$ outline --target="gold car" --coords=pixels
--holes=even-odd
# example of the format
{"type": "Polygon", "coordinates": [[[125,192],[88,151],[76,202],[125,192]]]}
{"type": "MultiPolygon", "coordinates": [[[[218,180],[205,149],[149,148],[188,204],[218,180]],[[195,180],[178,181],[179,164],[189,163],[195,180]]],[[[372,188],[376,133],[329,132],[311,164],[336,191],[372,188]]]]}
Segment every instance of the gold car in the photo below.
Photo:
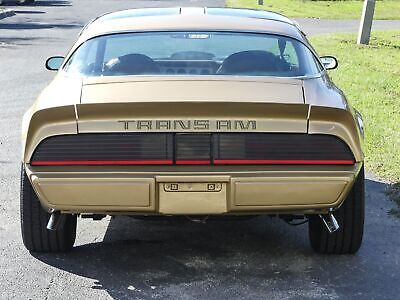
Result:
{"type": "Polygon", "coordinates": [[[361,245],[364,219],[364,180],[362,144],[363,126],[361,115],[350,106],[342,92],[329,79],[326,70],[335,68],[338,64],[334,57],[319,58],[303,33],[295,23],[283,16],[272,12],[216,8],[167,8],[128,10],[103,15],[87,24],[66,57],[52,57],[45,63],[48,69],[58,71],[54,79],[24,116],[22,128],[23,140],[21,187],[22,240],[29,251],[70,251],[75,241],[77,216],[96,219],[109,215],[154,216],[185,216],[199,218],[210,216],[248,216],[266,214],[280,217],[290,223],[308,222],[311,245],[319,253],[355,253],[361,245]]]}

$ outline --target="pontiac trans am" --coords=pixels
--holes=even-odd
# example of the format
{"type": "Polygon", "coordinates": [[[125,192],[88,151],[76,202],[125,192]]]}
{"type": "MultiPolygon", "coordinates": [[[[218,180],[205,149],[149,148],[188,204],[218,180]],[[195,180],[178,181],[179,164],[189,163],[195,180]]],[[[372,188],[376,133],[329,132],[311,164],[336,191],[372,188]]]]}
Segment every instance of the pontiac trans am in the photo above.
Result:
{"type": "Polygon", "coordinates": [[[326,70],[336,68],[337,60],[332,56],[319,57],[297,24],[284,16],[272,12],[236,9],[210,8],[164,8],[127,10],[103,15],[89,22],[82,30],[77,41],[65,57],[50,57],[46,63],[47,69],[58,71],[55,77],[24,116],[22,125],[23,143],[21,182],[21,225],[24,244],[29,251],[51,252],[72,250],[76,235],[77,216],[98,219],[108,215],[155,216],[187,216],[191,218],[205,218],[209,216],[249,216],[266,214],[279,217],[290,223],[308,222],[311,247],[318,253],[344,254],[357,252],[362,242],[364,217],[363,122],[360,114],[349,104],[344,95],[331,81],[326,70]]]}

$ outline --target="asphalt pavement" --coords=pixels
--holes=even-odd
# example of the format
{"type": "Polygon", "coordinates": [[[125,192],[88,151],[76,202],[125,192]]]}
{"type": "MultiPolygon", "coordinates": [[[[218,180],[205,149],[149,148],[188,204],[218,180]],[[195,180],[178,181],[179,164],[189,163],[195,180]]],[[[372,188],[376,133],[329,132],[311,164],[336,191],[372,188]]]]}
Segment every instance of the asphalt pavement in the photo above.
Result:
{"type": "MultiPolygon", "coordinates": [[[[351,33],[358,32],[360,24],[360,20],[355,19],[353,20],[343,20],[327,19],[305,18],[296,18],[295,20],[299,23],[302,29],[306,34],[311,35],[315,35],[335,33],[351,33]]],[[[383,30],[400,29],[400,20],[373,20],[372,30],[383,30]]]]}
{"type": "MultiPolygon", "coordinates": [[[[74,251],[68,254],[49,254],[31,255],[22,245],[19,220],[20,126],[23,114],[55,73],[44,70],[44,62],[50,55],[63,55],[72,44],[82,26],[90,19],[105,12],[134,7],[191,5],[196,6],[222,6],[224,1],[171,1],[77,0],[73,1],[37,1],[34,6],[12,7],[17,15],[0,21],[0,238],[0,299],[234,299],[398,299],[400,291],[400,243],[399,238],[400,220],[387,214],[394,205],[385,195],[386,184],[370,177],[366,182],[366,219],[364,244],[356,255],[342,256],[324,256],[313,253],[308,243],[307,226],[291,227],[277,219],[266,217],[237,221],[210,221],[204,224],[181,220],[142,221],[126,217],[108,218],[102,221],[78,220],[78,237],[74,251]]],[[[319,25],[307,19],[308,33],[321,33],[319,25]]]]}

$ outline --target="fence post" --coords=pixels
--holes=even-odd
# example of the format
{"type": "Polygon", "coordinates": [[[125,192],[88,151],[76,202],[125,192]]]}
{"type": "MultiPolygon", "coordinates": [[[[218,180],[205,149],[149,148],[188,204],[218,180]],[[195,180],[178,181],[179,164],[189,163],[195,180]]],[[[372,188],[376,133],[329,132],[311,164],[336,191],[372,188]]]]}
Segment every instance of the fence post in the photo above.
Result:
{"type": "Polygon", "coordinates": [[[363,44],[368,45],[369,43],[374,13],[375,7],[375,0],[365,0],[364,3],[362,14],[357,41],[357,44],[363,44]]]}
{"type": "Polygon", "coordinates": [[[258,5],[264,5],[264,1],[262,0],[258,0],[258,5]]]}

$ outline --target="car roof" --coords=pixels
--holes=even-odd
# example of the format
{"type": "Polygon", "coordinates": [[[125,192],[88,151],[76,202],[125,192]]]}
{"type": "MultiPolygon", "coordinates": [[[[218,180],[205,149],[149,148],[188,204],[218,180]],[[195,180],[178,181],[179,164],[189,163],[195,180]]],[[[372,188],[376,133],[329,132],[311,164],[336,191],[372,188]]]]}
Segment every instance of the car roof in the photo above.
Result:
{"type": "Polygon", "coordinates": [[[260,10],[249,9],[231,8],[207,7],[202,8],[182,7],[172,7],[170,8],[153,8],[131,9],[108,13],[99,17],[97,21],[115,20],[127,18],[145,17],[154,16],[163,16],[182,15],[190,13],[191,14],[195,13],[209,15],[238,17],[262,19],[278,21],[284,22],[290,24],[294,23],[288,18],[275,12],[260,10]]]}
{"type": "Polygon", "coordinates": [[[190,30],[199,31],[226,31],[263,32],[284,35],[306,42],[296,23],[284,16],[274,12],[245,9],[223,8],[180,7],[179,7],[171,8],[153,8],[131,9],[105,14],[95,19],[86,25],[82,31],[80,38],[81,42],[96,36],[122,32],[168,31],[190,30]]]}

